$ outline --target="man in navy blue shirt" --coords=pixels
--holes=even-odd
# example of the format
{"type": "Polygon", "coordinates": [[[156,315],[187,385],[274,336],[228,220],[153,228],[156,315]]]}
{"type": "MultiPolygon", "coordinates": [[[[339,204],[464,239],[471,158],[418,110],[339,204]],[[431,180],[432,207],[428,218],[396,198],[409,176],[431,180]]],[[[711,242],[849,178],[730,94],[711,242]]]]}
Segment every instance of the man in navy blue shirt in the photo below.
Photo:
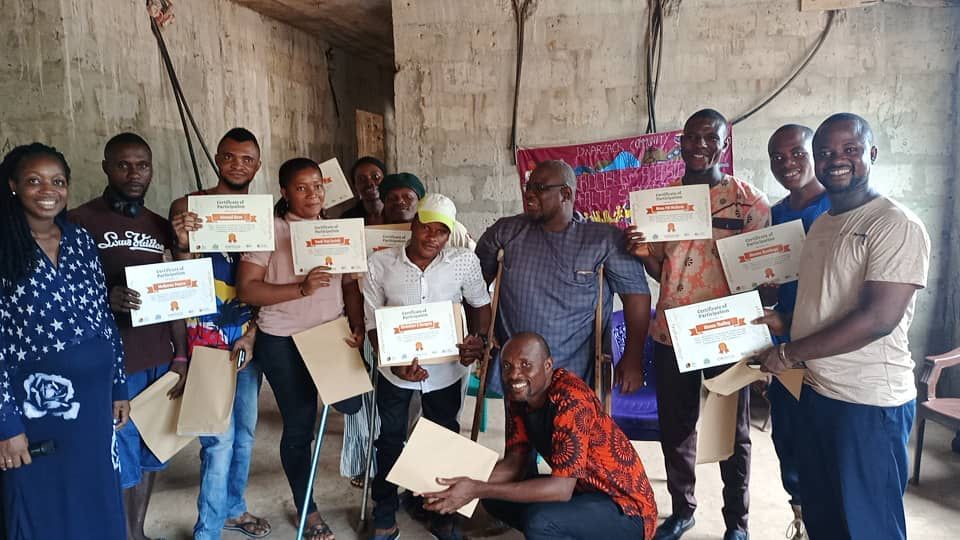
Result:
{"type": "MultiPolygon", "coordinates": [[[[771,208],[773,225],[801,219],[805,231],[809,230],[814,221],[831,207],[823,185],[816,179],[812,150],[813,131],[805,126],[789,124],[778,128],[770,138],[768,145],[771,171],[778,182],[790,192],[771,208]]],[[[769,386],[767,395],[771,406],[772,436],[776,452],[779,458],[783,485],[789,495],[795,518],[788,531],[789,538],[797,540],[806,538],[802,522],[797,457],[797,436],[802,428],[799,419],[799,403],[775,377],[769,386]]],[[[796,300],[798,281],[792,281],[781,285],[761,288],[766,304],[776,302],[774,309],[788,316],[792,314],[796,300]]],[[[789,336],[776,336],[778,342],[789,341],[789,336]]]]}

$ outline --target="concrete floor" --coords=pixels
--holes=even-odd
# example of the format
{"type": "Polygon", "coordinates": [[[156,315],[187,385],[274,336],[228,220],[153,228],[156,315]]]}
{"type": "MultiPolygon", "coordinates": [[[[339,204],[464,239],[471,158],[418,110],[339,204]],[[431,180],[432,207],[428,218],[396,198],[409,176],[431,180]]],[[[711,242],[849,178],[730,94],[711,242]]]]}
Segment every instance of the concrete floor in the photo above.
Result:
{"type": "MultiPolygon", "coordinates": [[[[960,538],[960,456],[950,451],[951,433],[937,425],[928,423],[920,487],[910,486],[906,495],[907,523],[910,538],[928,540],[960,538]]],[[[295,539],[294,509],[287,483],[280,467],[278,450],[281,422],[270,387],[265,383],[260,400],[260,419],[247,496],[248,506],[254,514],[268,518],[273,527],[272,539],[295,539]]],[[[196,498],[198,490],[199,444],[194,442],[173,459],[168,469],[159,476],[148,516],[147,534],[171,540],[190,538],[196,515],[196,498]]],[[[339,540],[366,538],[356,531],[361,492],[339,476],[339,458],[342,436],[342,416],[332,411],[323,445],[316,489],[317,503],[339,540]]],[[[755,428],[753,439],[750,528],[752,538],[764,540],[782,538],[792,515],[779,480],[778,465],[769,434],[755,428]]],[[[698,466],[697,496],[699,501],[696,527],[684,537],[690,540],[720,539],[723,533],[720,474],[717,465],[698,466]]],[[[664,517],[670,508],[662,459],[658,443],[636,442],[664,517]]],[[[481,435],[481,443],[499,450],[503,448],[502,411],[499,407],[490,407],[489,431],[481,435]]],[[[398,516],[404,539],[432,538],[424,528],[401,512],[398,516]]],[[[467,533],[483,527],[485,520],[479,514],[465,528],[467,533]]],[[[238,533],[225,533],[223,539],[230,540],[246,538],[238,533]]],[[[509,532],[492,538],[522,538],[518,533],[509,532]]],[[[468,418],[473,406],[473,398],[468,398],[464,417],[468,418]]]]}

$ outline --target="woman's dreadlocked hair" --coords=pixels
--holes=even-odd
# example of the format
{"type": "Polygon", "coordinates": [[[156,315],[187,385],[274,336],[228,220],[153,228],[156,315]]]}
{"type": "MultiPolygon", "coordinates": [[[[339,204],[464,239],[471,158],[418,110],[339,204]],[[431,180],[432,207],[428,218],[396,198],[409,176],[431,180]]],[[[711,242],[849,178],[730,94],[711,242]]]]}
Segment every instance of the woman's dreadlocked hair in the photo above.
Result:
{"type": "Polygon", "coordinates": [[[25,158],[37,155],[44,155],[52,157],[61,163],[68,183],[70,179],[70,169],[64,156],[55,148],[39,143],[33,143],[16,147],[6,154],[0,164],[0,288],[7,289],[28,276],[38,262],[37,245],[32,236],[22,205],[10,186],[11,181],[15,182],[15,173],[25,158]]]}

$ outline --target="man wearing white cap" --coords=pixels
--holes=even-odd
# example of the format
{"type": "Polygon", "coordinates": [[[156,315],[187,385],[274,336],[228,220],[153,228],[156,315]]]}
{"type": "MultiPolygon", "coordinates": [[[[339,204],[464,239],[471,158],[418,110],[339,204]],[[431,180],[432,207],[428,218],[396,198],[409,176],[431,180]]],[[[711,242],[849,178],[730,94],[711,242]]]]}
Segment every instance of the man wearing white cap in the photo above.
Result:
{"type": "MultiPolygon", "coordinates": [[[[421,199],[411,225],[412,237],[406,246],[381,250],[368,258],[368,272],[363,287],[366,326],[374,351],[378,350],[375,317],[375,310],[389,306],[401,306],[450,301],[464,305],[469,333],[464,344],[482,344],[491,318],[490,299],[477,256],[469,249],[446,246],[456,223],[456,208],[450,198],[432,192],[421,199]]],[[[375,443],[378,467],[373,486],[375,540],[386,540],[400,537],[395,517],[399,504],[396,486],[386,481],[386,476],[398,458],[407,436],[409,402],[416,391],[420,392],[424,417],[453,431],[459,432],[458,417],[462,399],[461,380],[476,357],[462,354],[460,363],[420,366],[415,360],[413,365],[382,370],[377,389],[377,406],[381,422],[380,434],[375,443]]],[[[454,517],[436,515],[431,517],[431,533],[442,540],[460,538],[454,517]]]]}

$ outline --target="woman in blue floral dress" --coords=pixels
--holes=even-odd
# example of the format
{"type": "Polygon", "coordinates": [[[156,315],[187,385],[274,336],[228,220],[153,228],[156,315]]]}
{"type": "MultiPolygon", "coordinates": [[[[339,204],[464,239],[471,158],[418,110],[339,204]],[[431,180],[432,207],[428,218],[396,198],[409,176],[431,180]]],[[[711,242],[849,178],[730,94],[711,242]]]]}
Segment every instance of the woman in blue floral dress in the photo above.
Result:
{"type": "Polygon", "coordinates": [[[36,143],[12,149],[0,165],[0,467],[3,477],[3,502],[7,535],[10,540],[52,538],[125,539],[125,527],[114,442],[114,427],[126,423],[129,411],[120,338],[107,304],[104,279],[96,248],[89,233],[65,220],[70,170],[63,156],[53,148],[36,143]],[[50,440],[56,447],[51,454],[30,458],[29,448],[50,440]]]}

